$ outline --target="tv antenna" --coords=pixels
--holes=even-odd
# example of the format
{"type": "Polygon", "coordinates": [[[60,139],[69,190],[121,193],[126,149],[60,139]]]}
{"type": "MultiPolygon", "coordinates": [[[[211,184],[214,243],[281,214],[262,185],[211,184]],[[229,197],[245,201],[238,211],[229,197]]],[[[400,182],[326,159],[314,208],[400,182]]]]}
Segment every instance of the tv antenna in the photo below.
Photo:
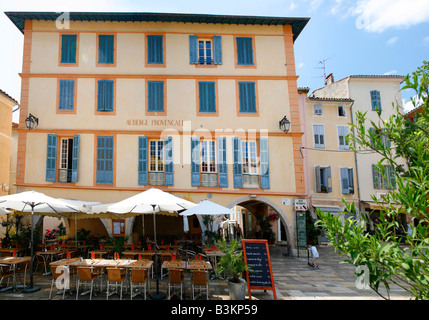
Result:
{"type": "Polygon", "coordinates": [[[332,56],[330,57],[319,61],[318,64],[321,66],[317,67],[315,68],[317,69],[322,69],[323,71],[324,84],[326,85],[326,61],[334,57],[332,56]]]}

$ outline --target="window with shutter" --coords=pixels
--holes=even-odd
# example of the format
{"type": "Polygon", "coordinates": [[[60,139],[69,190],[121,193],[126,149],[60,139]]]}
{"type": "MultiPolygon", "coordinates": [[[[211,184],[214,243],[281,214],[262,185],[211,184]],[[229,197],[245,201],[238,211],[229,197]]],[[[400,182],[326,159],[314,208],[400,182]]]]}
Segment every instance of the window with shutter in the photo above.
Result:
{"type": "Polygon", "coordinates": [[[74,111],[75,97],[75,80],[59,80],[59,87],[58,110],[61,111],[74,111]]]}
{"type": "Polygon", "coordinates": [[[325,148],[325,142],[324,129],[324,125],[313,125],[314,146],[316,148],[325,148]]]}
{"type": "Polygon", "coordinates": [[[106,35],[102,34],[104,35],[98,35],[98,64],[107,65],[114,65],[115,61],[115,36],[113,35],[106,35]]]}
{"type": "Polygon", "coordinates": [[[322,104],[315,104],[313,107],[313,114],[316,115],[322,115],[323,113],[323,109],[322,104]]]}
{"type": "Polygon", "coordinates": [[[147,109],[148,107],[148,112],[158,112],[162,113],[165,112],[164,105],[165,98],[164,85],[164,81],[148,81],[147,84],[147,90],[148,104],[147,109]]]}
{"type": "Polygon", "coordinates": [[[73,34],[62,34],[61,37],[61,52],[60,63],[63,64],[76,64],[77,62],[77,35],[73,34]]]}
{"type": "Polygon", "coordinates": [[[97,136],[97,147],[96,170],[96,184],[113,184],[113,179],[114,157],[113,159],[114,151],[114,136],[97,136]]]}
{"type": "Polygon", "coordinates": [[[371,101],[372,111],[381,111],[382,109],[381,104],[380,91],[376,90],[371,90],[370,93],[371,101]]]}
{"type": "Polygon", "coordinates": [[[164,39],[163,35],[147,35],[147,64],[150,65],[164,65],[164,39]]]}
{"type": "Polygon", "coordinates": [[[254,65],[253,48],[253,38],[249,37],[236,37],[237,62],[238,67],[239,66],[245,66],[254,65]]]}
{"type": "Polygon", "coordinates": [[[349,149],[349,145],[347,137],[349,129],[348,126],[338,126],[337,128],[338,132],[339,144],[339,149],[345,150],[349,149]]]}
{"type": "Polygon", "coordinates": [[[113,80],[98,80],[97,83],[97,111],[100,112],[113,112],[114,110],[114,90],[115,86],[113,80]]]}
{"type": "Polygon", "coordinates": [[[238,82],[239,96],[239,112],[242,113],[257,113],[256,92],[255,86],[255,82],[238,82]]]}
{"type": "Polygon", "coordinates": [[[147,137],[140,136],[138,140],[138,184],[141,185],[147,185],[147,137]]]}
{"type": "Polygon", "coordinates": [[[215,82],[211,82],[199,81],[198,84],[199,109],[199,113],[215,113],[217,112],[216,107],[216,95],[215,82]]]}

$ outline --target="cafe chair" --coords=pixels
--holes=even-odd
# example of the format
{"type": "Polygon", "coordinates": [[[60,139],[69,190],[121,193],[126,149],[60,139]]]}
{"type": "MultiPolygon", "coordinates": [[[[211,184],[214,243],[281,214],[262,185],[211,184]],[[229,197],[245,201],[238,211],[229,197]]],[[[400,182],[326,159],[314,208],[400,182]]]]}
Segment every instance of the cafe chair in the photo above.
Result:
{"type": "Polygon", "coordinates": [[[126,274],[125,269],[121,268],[106,268],[108,277],[107,283],[107,287],[106,298],[108,301],[108,297],[117,292],[109,292],[110,286],[114,286],[116,289],[119,285],[120,287],[120,298],[122,301],[122,291],[124,280],[125,282],[126,274]]]}
{"type": "Polygon", "coordinates": [[[170,269],[169,272],[168,291],[168,299],[170,300],[172,295],[171,294],[171,288],[181,287],[180,288],[180,299],[182,299],[183,293],[183,279],[184,279],[182,270],[178,269],[170,269]]]}
{"type": "Polygon", "coordinates": [[[48,274],[47,273],[46,263],[47,261],[44,255],[38,254],[36,254],[35,257],[37,264],[35,269],[35,273],[37,271],[40,265],[43,265],[45,271],[44,274],[48,274]]]}
{"type": "MultiPolygon", "coordinates": [[[[161,265],[166,261],[171,261],[171,255],[161,255],[161,265]]],[[[165,275],[167,275],[169,271],[168,269],[161,269],[161,279],[163,279],[165,275]]]]}
{"type": "Polygon", "coordinates": [[[91,287],[90,292],[90,300],[92,300],[93,288],[94,281],[97,279],[97,274],[93,273],[90,267],[78,267],[77,270],[78,278],[76,294],[76,300],[78,300],[79,290],[80,285],[81,283],[86,285],[90,284],[91,287]]]}
{"type": "Polygon", "coordinates": [[[8,280],[8,287],[9,285],[9,278],[14,276],[13,269],[8,265],[0,264],[0,285],[3,281],[3,280],[7,278],[8,280]]]}
{"type": "Polygon", "coordinates": [[[192,273],[192,290],[193,300],[195,300],[198,296],[202,295],[203,289],[205,289],[206,295],[206,299],[209,300],[209,291],[207,275],[206,271],[200,270],[193,270],[192,273]],[[198,290],[199,288],[199,295],[195,297],[195,291],[198,290]]]}
{"type": "MultiPolygon", "coordinates": [[[[147,253],[143,252],[142,254],[141,252],[142,259],[146,260],[153,261],[153,258],[152,253],[147,253]]],[[[151,276],[153,279],[153,265],[150,270],[151,270],[151,276]]]]}
{"type": "Polygon", "coordinates": [[[23,286],[24,289],[26,286],[26,277],[27,271],[29,267],[30,262],[29,261],[25,261],[18,264],[17,265],[15,270],[15,274],[19,276],[21,282],[23,286]],[[24,281],[22,282],[21,275],[23,272],[24,274],[24,281]]]}
{"type": "Polygon", "coordinates": [[[138,295],[138,293],[134,293],[133,289],[136,288],[140,288],[140,295],[141,293],[141,289],[144,288],[144,298],[146,301],[146,295],[148,279],[148,271],[142,268],[133,268],[131,269],[130,288],[131,293],[130,296],[131,300],[132,300],[134,296],[138,295]]]}
{"type": "MultiPolygon", "coordinates": [[[[64,275],[66,268],[69,268],[66,266],[56,266],[52,265],[51,267],[51,271],[53,279],[52,278],[50,292],[49,296],[49,300],[51,299],[54,283],[56,283],[58,278],[59,279],[62,276],[61,282],[60,283],[63,287],[63,292],[62,299],[64,300],[66,290],[68,290],[71,288],[64,288],[64,287],[66,283],[65,281],[67,280],[65,276],[63,276],[64,275]],[[57,268],[61,267],[63,270],[57,268]]],[[[69,271],[69,284],[70,286],[70,282],[71,274],[69,271]]]]}

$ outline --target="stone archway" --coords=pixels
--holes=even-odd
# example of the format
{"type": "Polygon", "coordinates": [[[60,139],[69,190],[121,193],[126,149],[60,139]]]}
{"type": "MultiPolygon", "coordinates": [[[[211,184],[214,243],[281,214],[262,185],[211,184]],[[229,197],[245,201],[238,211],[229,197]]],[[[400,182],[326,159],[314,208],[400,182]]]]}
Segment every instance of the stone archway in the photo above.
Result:
{"type": "Polygon", "coordinates": [[[280,206],[275,203],[270,199],[266,197],[262,196],[252,196],[254,197],[246,196],[237,199],[232,202],[228,205],[228,208],[232,208],[237,205],[243,206],[248,208],[257,204],[262,204],[267,205],[274,209],[279,216],[285,228],[286,235],[288,240],[287,245],[289,252],[294,246],[294,234],[292,225],[289,220],[287,216],[280,206]]]}

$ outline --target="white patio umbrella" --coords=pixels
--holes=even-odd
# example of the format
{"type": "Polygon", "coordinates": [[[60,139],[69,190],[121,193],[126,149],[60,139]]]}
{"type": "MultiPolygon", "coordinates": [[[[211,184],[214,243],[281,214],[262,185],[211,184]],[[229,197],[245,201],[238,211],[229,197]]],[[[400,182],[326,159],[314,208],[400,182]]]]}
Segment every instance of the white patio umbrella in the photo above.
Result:
{"type": "Polygon", "coordinates": [[[34,214],[41,215],[48,214],[46,215],[54,214],[60,217],[64,217],[63,213],[78,212],[79,208],[78,206],[56,199],[35,191],[27,191],[19,193],[0,197],[0,208],[14,210],[25,213],[31,213],[31,252],[30,275],[30,287],[23,289],[23,293],[31,293],[40,290],[40,287],[33,285],[33,271],[34,249],[34,214]]]}
{"type": "Polygon", "coordinates": [[[157,247],[156,224],[156,213],[170,213],[188,209],[189,209],[197,205],[192,202],[155,188],[150,189],[113,204],[109,205],[96,206],[92,207],[91,212],[95,213],[106,212],[111,212],[121,214],[133,215],[140,214],[146,214],[152,212],[153,216],[155,249],[155,265],[157,269],[157,292],[152,294],[152,299],[163,299],[165,295],[159,292],[159,280],[157,247]]]}
{"type": "MultiPolygon", "coordinates": [[[[196,206],[180,213],[178,214],[186,218],[188,217],[186,216],[197,215],[217,215],[221,216],[229,214],[233,214],[236,213],[232,210],[228,208],[213,202],[209,200],[203,200],[196,206]]],[[[210,239],[210,233],[209,235],[209,241],[210,239]]]]}

